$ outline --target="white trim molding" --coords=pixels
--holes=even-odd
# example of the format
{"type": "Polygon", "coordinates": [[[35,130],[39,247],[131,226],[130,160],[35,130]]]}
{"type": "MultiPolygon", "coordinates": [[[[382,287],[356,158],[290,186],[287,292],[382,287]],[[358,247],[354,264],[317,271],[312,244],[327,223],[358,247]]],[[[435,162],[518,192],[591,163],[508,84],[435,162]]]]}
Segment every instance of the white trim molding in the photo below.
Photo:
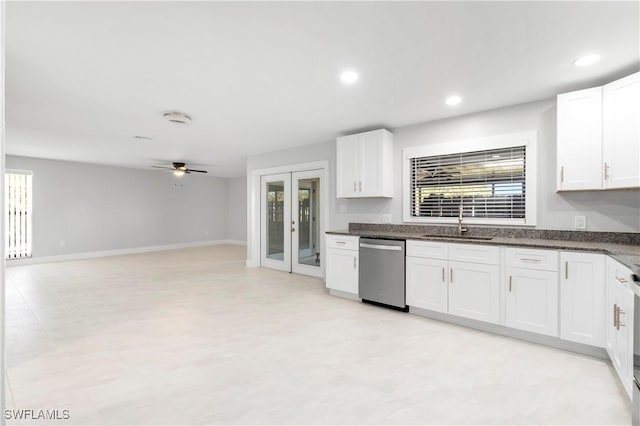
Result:
{"type": "Polygon", "coordinates": [[[236,245],[246,245],[246,241],[236,240],[213,240],[209,241],[203,241],[151,246],[88,252],[48,256],[6,260],[6,267],[58,262],[87,259],[133,254],[180,249],[213,245],[221,245],[225,244],[236,245]]]}
{"type": "Polygon", "coordinates": [[[402,200],[403,222],[418,223],[435,223],[446,224],[457,223],[457,218],[417,218],[411,216],[409,201],[410,197],[410,162],[411,158],[443,155],[522,146],[526,146],[526,168],[525,219],[515,219],[465,218],[464,222],[470,224],[522,226],[536,226],[537,216],[537,130],[531,130],[515,133],[498,135],[487,137],[459,140],[414,147],[410,147],[402,149],[402,182],[403,196],[402,200]]]}

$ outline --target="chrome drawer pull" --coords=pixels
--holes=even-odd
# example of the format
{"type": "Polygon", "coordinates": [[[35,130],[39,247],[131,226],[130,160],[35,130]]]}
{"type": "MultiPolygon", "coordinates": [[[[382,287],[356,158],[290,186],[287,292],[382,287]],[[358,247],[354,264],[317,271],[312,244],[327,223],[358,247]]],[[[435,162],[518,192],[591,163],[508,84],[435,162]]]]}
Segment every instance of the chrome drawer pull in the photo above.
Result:
{"type": "Polygon", "coordinates": [[[541,261],[540,259],[522,258],[518,259],[523,262],[532,263],[540,263],[541,261]]]}

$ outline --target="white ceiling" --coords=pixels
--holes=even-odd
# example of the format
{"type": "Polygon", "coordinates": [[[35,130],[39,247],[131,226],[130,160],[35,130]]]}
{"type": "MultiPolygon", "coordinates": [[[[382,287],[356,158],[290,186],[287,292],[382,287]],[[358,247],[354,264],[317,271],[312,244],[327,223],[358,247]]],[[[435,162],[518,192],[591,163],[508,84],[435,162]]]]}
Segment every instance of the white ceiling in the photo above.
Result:
{"type": "Polygon", "coordinates": [[[104,2],[9,2],[7,8],[6,75],[7,154],[148,168],[159,161],[184,160],[213,166],[205,167],[215,176],[243,175],[246,155],[329,140],[348,132],[385,126],[389,128],[552,97],[557,93],[598,84],[639,67],[639,2],[607,2],[283,2],[200,2],[194,3],[152,2],[124,3],[104,2]],[[191,126],[170,125],[160,117],[167,110],[185,111],[194,117],[191,126]],[[602,60],[589,68],[575,68],[571,62],[579,55],[594,51],[602,53],[602,60]],[[361,79],[350,87],[339,82],[340,71],[349,67],[359,71],[361,79]],[[464,102],[454,108],[444,106],[444,97],[457,92],[464,102]],[[134,134],[152,137],[153,141],[134,141],[134,134]]]}

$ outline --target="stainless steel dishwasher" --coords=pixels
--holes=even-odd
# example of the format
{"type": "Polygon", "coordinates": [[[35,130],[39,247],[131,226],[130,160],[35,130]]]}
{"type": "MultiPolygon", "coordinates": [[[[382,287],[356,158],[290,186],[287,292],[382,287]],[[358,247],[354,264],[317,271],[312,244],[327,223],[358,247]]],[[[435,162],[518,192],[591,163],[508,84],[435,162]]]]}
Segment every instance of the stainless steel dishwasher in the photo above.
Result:
{"type": "Polygon", "coordinates": [[[405,299],[405,240],[398,240],[360,238],[359,253],[360,260],[359,275],[359,297],[365,302],[371,302],[407,310],[405,299]]]}

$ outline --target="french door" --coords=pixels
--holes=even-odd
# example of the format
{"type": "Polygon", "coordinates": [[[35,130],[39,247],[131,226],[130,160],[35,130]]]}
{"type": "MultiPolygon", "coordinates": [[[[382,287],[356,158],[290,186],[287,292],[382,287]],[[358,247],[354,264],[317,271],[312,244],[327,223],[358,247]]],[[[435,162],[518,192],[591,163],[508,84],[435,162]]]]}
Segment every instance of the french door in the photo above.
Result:
{"type": "Polygon", "coordinates": [[[321,247],[323,231],[320,205],[321,191],[325,190],[322,181],[323,170],[304,171],[261,176],[261,265],[269,268],[321,277],[322,271],[321,247]]]}

